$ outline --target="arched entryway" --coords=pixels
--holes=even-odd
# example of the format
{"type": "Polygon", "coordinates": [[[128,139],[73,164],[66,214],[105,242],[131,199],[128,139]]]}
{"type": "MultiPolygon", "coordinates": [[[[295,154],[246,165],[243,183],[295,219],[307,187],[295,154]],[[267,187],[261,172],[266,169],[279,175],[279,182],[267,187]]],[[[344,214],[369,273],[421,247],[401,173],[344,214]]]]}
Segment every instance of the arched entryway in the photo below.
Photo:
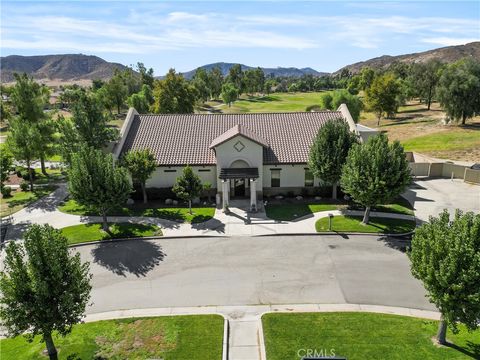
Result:
{"type": "MultiPolygon", "coordinates": [[[[247,178],[235,178],[230,181],[230,190],[232,198],[246,198],[249,194],[249,182],[247,178]]],[[[230,169],[236,169],[251,168],[247,161],[241,159],[237,159],[230,164],[230,169]]]]}
{"type": "Polygon", "coordinates": [[[235,198],[246,198],[250,197],[250,208],[253,212],[257,210],[257,205],[256,182],[259,176],[258,172],[258,168],[249,166],[251,165],[246,160],[240,159],[236,159],[230,163],[230,167],[221,169],[219,178],[222,180],[222,186],[223,208],[227,211],[230,197],[235,198]]]}

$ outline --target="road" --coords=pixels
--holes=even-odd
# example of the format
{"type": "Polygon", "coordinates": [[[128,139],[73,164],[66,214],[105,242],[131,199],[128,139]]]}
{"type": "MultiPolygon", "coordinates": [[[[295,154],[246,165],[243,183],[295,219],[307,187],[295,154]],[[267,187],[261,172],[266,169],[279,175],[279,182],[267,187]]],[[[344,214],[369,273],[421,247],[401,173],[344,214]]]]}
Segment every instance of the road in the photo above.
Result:
{"type": "Polygon", "coordinates": [[[93,277],[92,306],[87,309],[87,314],[114,310],[177,306],[277,304],[326,303],[348,303],[382,305],[434,310],[433,306],[426,300],[423,286],[410,275],[408,259],[393,240],[371,236],[292,236],[252,237],[163,239],[151,241],[137,240],[85,246],[76,248],[83,260],[90,260],[93,277]]]}

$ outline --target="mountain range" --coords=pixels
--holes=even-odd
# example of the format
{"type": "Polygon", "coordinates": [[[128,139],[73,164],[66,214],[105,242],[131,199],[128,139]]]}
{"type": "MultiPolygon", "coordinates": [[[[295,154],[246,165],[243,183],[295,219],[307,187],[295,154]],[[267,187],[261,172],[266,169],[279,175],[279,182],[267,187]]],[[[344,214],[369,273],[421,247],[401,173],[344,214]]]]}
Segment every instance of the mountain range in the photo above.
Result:
{"type": "MultiPolygon", "coordinates": [[[[65,54],[60,55],[25,56],[13,55],[0,58],[1,82],[9,82],[14,80],[13,74],[16,72],[20,73],[24,72],[39,80],[52,80],[69,81],[103,79],[109,79],[116,69],[122,70],[127,67],[118,63],[108,62],[96,56],[77,54],[65,54]]],[[[417,53],[395,56],[386,55],[346,66],[333,73],[335,75],[346,69],[353,73],[359,72],[362,67],[367,66],[378,69],[387,67],[394,62],[424,62],[435,57],[444,62],[450,63],[465,57],[472,57],[480,61],[480,42],[473,42],[465,45],[451,46],[417,53]]],[[[298,77],[309,74],[315,76],[329,75],[325,72],[320,72],[311,68],[280,67],[276,68],[262,68],[266,76],[273,75],[273,76],[298,77]]],[[[234,63],[219,62],[202,66],[200,67],[209,70],[218,66],[225,76],[234,63]]],[[[197,69],[182,73],[188,79],[192,77],[197,69]]],[[[243,70],[256,68],[241,64],[243,70]]]]}

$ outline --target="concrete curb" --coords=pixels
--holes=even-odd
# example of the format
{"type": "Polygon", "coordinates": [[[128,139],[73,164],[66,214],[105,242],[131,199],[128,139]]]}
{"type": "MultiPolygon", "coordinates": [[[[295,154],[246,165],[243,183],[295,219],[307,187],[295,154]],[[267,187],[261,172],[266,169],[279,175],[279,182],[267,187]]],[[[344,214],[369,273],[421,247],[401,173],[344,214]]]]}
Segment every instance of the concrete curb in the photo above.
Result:
{"type": "Polygon", "coordinates": [[[224,332],[223,336],[222,353],[222,360],[228,360],[229,356],[228,354],[229,350],[229,321],[225,316],[224,319],[224,332]]]}
{"type": "Polygon", "coordinates": [[[324,235],[340,235],[338,236],[345,235],[368,235],[398,237],[402,237],[414,234],[416,230],[412,230],[414,231],[399,234],[395,233],[392,234],[388,233],[384,233],[376,232],[378,233],[356,232],[317,232],[307,233],[309,232],[301,233],[291,233],[285,232],[287,233],[264,234],[258,235],[252,235],[252,237],[257,237],[280,236],[301,236],[324,235]]]}

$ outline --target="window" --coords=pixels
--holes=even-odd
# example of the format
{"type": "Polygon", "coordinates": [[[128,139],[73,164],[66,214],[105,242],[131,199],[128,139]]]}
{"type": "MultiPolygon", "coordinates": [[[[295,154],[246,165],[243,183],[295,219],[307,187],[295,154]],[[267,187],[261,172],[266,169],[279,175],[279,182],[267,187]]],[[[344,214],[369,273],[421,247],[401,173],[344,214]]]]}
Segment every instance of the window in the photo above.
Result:
{"type": "Polygon", "coordinates": [[[209,172],[212,170],[208,169],[200,169],[197,171],[202,172],[209,172]]]}
{"type": "Polygon", "coordinates": [[[280,169],[271,169],[271,187],[280,187],[280,169]]]}
{"type": "Polygon", "coordinates": [[[313,187],[314,185],[314,176],[312,172],[307,168],[305,168],[305,183],[304,181],[305,187],[313,187]]]}
{"type": "Polygon", "coordinates": [[[174,169],[168,169],[163,171],[166,173],[169,172],[176,172],[176,170],[174,169]]]}

